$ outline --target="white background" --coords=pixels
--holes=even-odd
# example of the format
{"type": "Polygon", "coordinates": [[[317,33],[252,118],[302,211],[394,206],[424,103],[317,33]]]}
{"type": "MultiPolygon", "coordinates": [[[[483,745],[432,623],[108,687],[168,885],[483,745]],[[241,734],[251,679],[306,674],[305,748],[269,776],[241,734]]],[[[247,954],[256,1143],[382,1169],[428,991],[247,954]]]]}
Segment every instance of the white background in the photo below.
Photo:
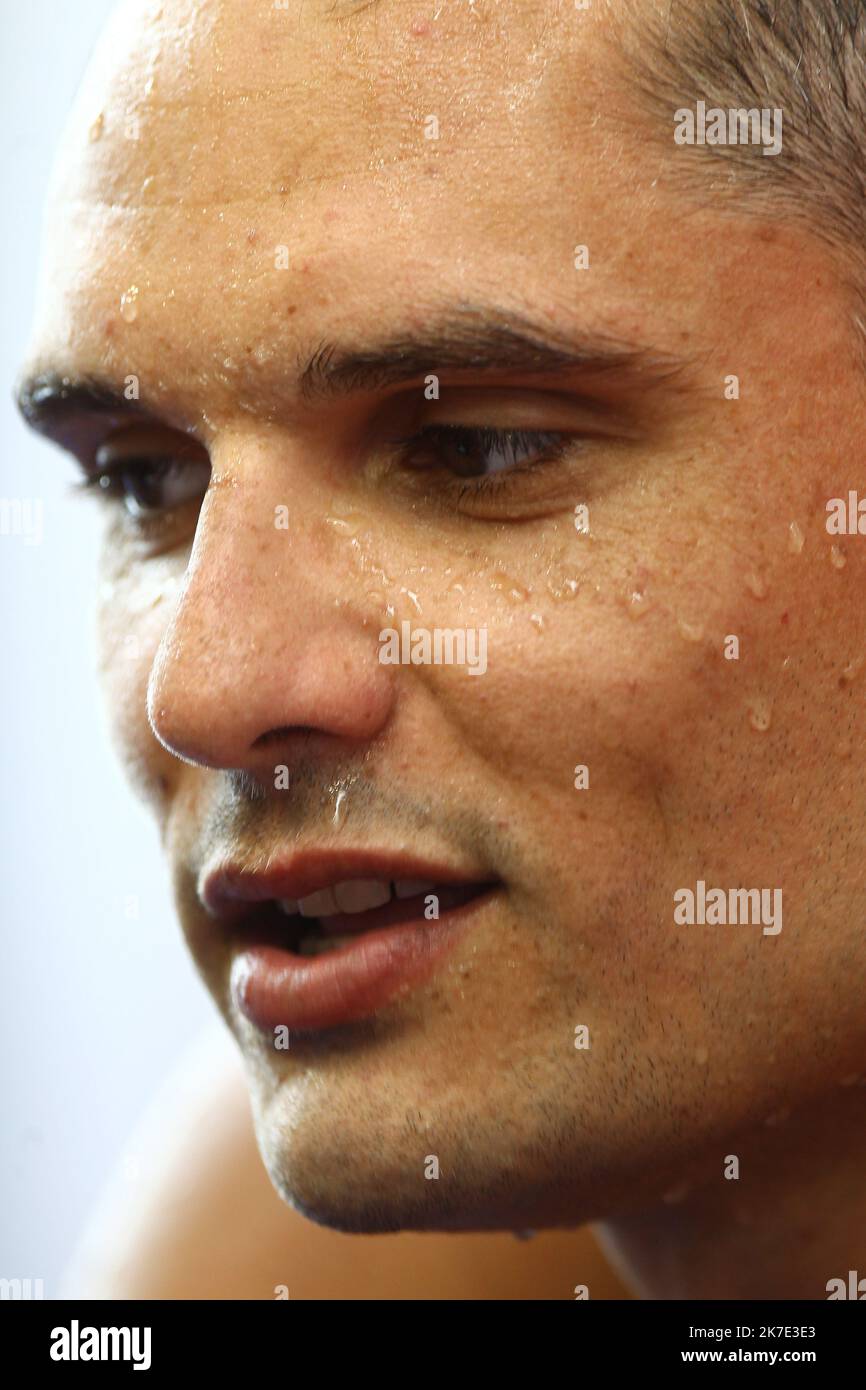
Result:
{"type": "Polygon", "coordinates": [[[69,495],[75,469],[61,453],[26,432],[11,402],[12,385],[26,344],[38,262],[42,202],[54,148],[90,51],[114,0],[0,0],[0,137],[4,194],[0,215],[0,497],[43,500],[43,543],[28,545],[21,536],[0,535],[2,806],[0,864],[0,928],[2,935],[0,994],[0,1278],[43,1278],[46,1297],[56,1297],[59,1274],[109,1170],[120,1160],[132,1125],[186,1043],[214,1013],[180,943],[155,829],[123,783],[110,748],[93,671],[93,605],[98,513],[90,500],[69,495]],[[139,917],[126,914],[137,897],[139,917]]]}

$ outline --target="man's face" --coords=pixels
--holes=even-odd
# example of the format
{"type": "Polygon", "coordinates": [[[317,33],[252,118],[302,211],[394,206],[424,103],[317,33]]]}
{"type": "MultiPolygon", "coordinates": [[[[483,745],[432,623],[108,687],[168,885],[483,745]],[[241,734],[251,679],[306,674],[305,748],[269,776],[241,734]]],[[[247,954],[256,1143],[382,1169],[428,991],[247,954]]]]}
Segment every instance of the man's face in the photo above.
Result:
{"type": "Polygon", "coordinates": [[[863,795],[851,763],[862,737],[863,562],[858,544],[826,534],[825,500],[845,493],[865,414],[846,291],[827,250],[803,232],[687,198],[673,174],[677,157],[636,114],[612,14],[552,0],[378,2],[351,16],[326,4],[173,1],[124,11],[84,87],[64,145],[47,228],[45,277],[28,370],[135,387],[129,415],[96,410],[62,422],[56,432],[89,466],[110,467],[101,594],[102,674],[129,775],[158,811],[188,945],[246,1057],[262,1153],[281,1192],[315,1218],[350,1228],[511,1226],[580,1221],[659,1194],[704,1162],[718,1167],[727,1136],[792,1108],[854,1069],[864,1040],[856,894],[863,795]],[[675,892],[706,887],[782,889],[784,926],[676,924],[675,892]],[[289,917],[260,900],[298,899],[335,884],[416,881],[428,889],[356,920],[289,917]],[[381,632],[486,631],[486,663],[382,663],[381,632]],[[370,935],[312,958],[303,952],[360,928],[370,935]],[[563,352],[536,358],[517,333],[563,352]]]}

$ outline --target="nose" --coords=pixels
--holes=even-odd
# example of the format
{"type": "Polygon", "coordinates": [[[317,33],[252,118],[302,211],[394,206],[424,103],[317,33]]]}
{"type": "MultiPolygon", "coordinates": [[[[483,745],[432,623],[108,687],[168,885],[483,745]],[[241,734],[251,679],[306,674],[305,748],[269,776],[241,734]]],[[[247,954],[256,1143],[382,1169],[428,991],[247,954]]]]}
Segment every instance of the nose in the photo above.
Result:
{"type": "Polygon", "coordinates": [[[394,696],[391,668],[379,664],[376,634],[351,594],[353,575],[336,540],[321,523],[321,498],[292,505],[287,529],[274,524],[287,487],[284,468],[279,496],[274,497],[273,468],[263,466],[211,487],[202,505],[183,592],[155,657],[148,688],[148,719],[158,740],[181,760],[206,767],[245,770],[260,777],[273,772],[276,745],[290,749],[293,738],[309,748],[309,733],[354,743],[368,743],[386,726],[394,696]]]}

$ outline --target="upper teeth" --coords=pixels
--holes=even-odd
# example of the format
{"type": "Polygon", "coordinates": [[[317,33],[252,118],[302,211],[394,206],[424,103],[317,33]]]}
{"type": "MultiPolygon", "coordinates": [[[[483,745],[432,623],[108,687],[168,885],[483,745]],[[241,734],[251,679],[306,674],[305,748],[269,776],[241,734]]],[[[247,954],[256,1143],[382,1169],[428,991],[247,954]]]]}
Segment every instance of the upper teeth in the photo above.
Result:
{"type": "Polygon", "coordinates": [[[290,915],[299,914],[304,917],[326,917],[342,913],[359,913],[385,905],[392,897],[392,887],[396,898],[403,899],[433,891],[435,884],[409,880],[397,881],[392,885],[389,881],[361,880],[344,881],[306,896],[298,901],[285,899],[277,901],[282,911],[290,915]]]}

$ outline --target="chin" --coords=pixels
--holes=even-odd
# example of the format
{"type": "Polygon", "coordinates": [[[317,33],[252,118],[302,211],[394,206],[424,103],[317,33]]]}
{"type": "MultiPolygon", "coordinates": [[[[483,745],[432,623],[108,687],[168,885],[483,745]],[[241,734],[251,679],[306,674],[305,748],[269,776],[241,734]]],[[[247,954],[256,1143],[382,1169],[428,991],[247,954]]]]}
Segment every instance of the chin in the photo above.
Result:
{"type": "Polygon", "coordinates": [[[489,1134],[481,1137],[471,1119],[462,1131],[452,1122],[428,1123],[414,1131],[405,1116],[357,1116],[352,1124],[339,1114],[340,1107],[328,1110],[324,1096],[311,1112],[304,1100],[284,1093],[272,1096],[266,1108],[257,1112],[256,1131],[263,1160],[275,1190],[290,1207],[317,1224],[345,1233],[374,1235],[401,1232],[491,1232],[580,1225],[603,1214],[604,1201],[595,1185],[549,1169],[545,1163],[538,1169],[538,1151],[508,1152],[504,1143],[488,1147],[489,1134]],[[438,1160],[438,1177],[424,1175],[433,1171],[438,1160]]]}

